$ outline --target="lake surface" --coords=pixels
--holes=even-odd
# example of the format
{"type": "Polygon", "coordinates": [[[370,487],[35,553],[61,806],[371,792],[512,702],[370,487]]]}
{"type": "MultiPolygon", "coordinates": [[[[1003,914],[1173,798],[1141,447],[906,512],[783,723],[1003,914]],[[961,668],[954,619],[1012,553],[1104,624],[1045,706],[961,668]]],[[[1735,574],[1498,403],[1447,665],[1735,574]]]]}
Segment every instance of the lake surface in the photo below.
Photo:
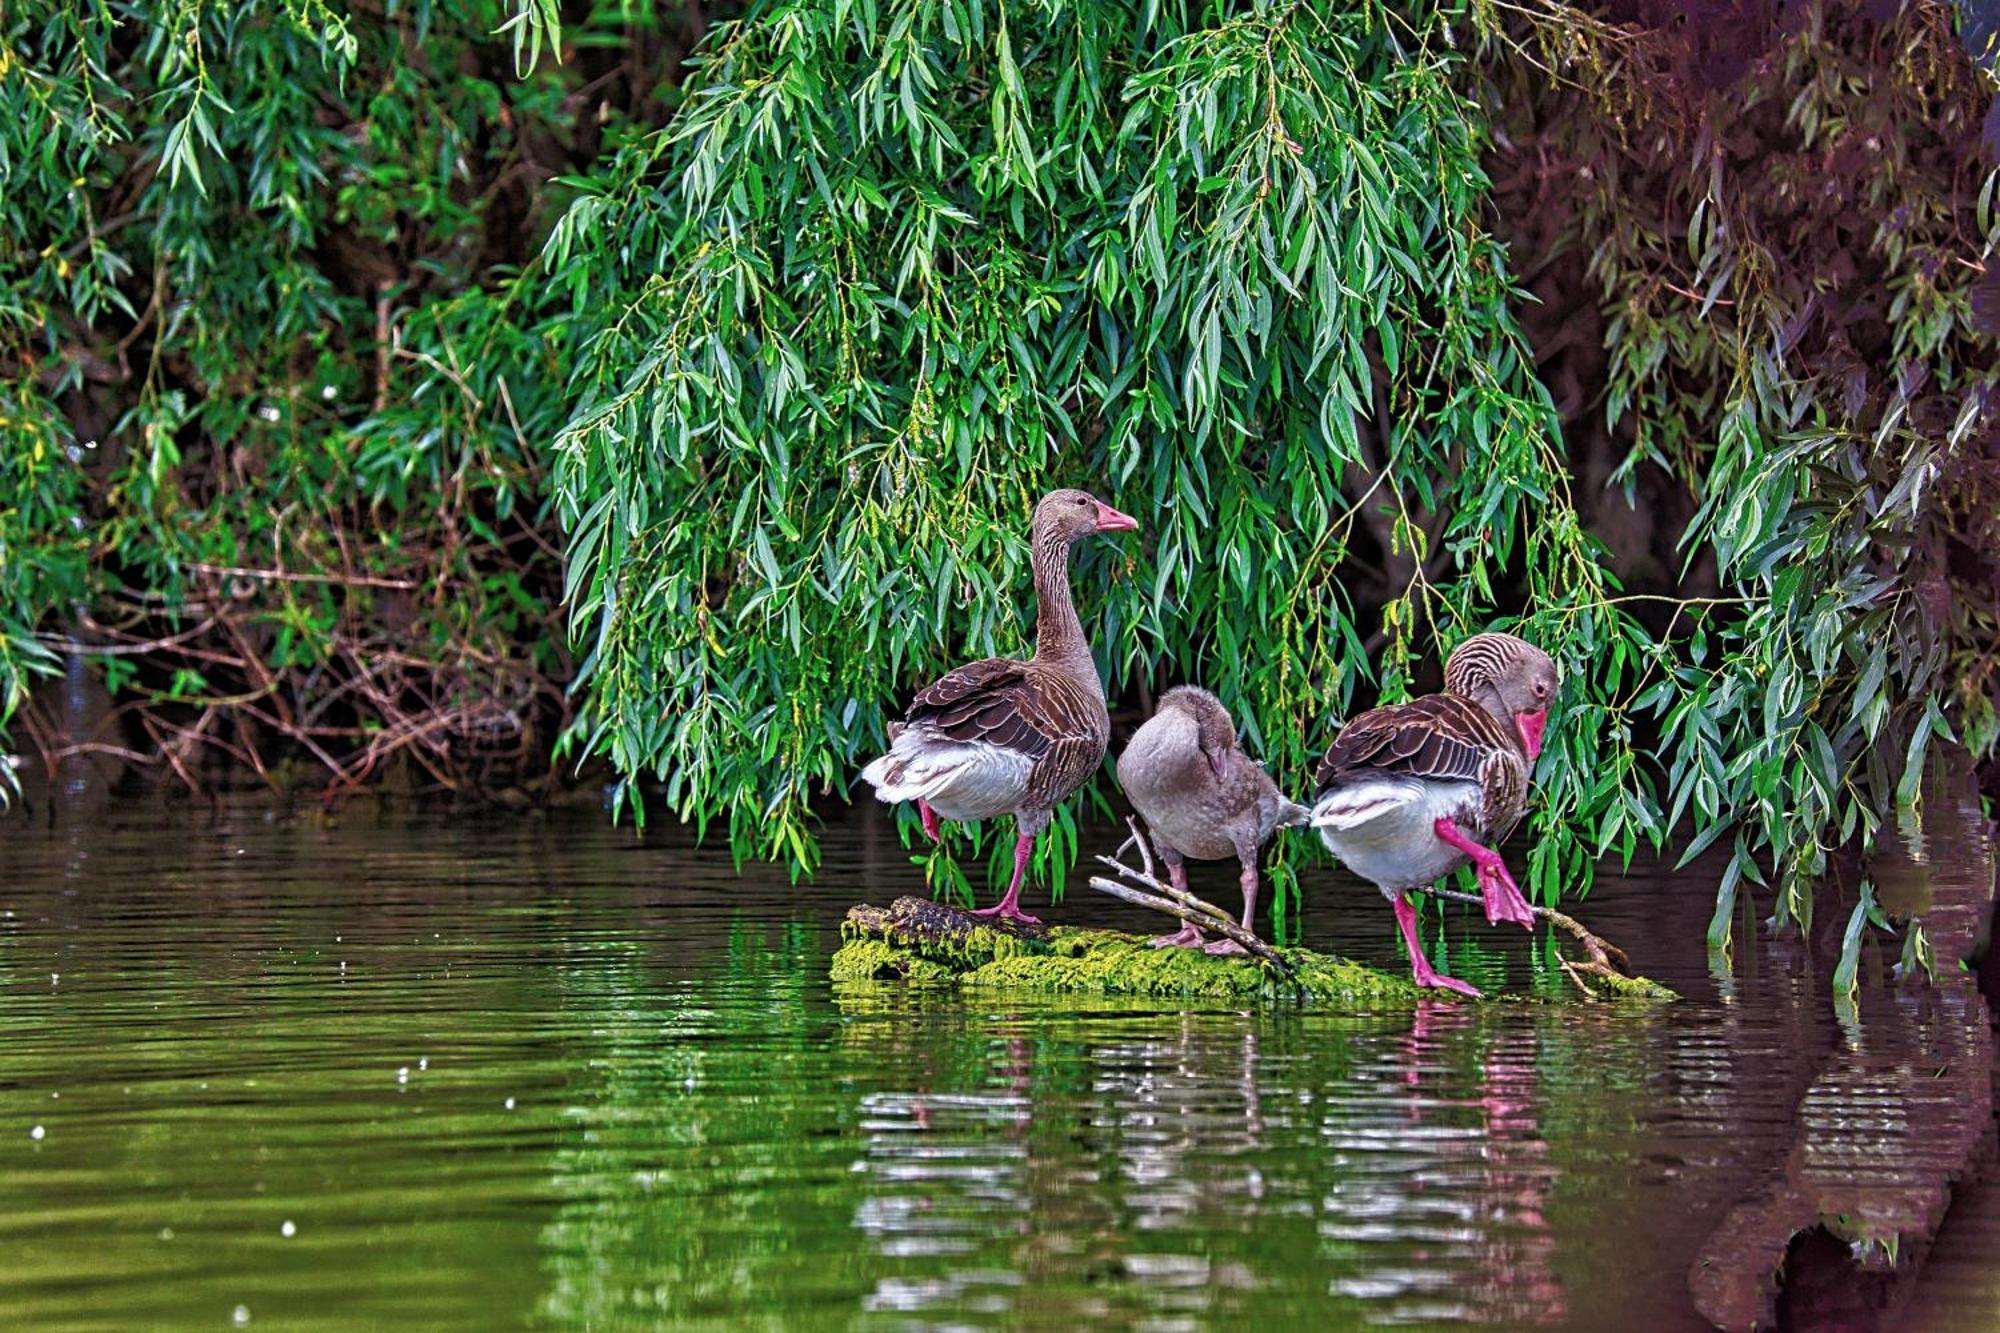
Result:
{"type": "MultiPolygon", "coordinates": [[[[1813,1088],[1823,1115],[1860,1124],[1859,1164],[1895,1178],[1909,1147],[1886,1127],[1881,1083],[1825,1086],[1829,1052],[1913,1069],[1924,1042],[1971,1038],[1878,977],[1843,1028],[1805,951],[1743,941],[1732,966],[1713,970],[1702,943],[1716,869],[1641,867],[1594,890],[1579,914],[1687,1000],[1647,1009],[1427,1004],[1416,1015],[928,993],[826,980],[846,906],[924,890],[887,822],[864,814],[827,831],[825,867],[806,885],[656,828],[640,843],[590,810],[534,817],[350,810],[335,823],[273,817],[252,804],[222,813],[113,808],[78,828],[10,817],[0,830],[0,1323],[17,1328],[843,1328],[1232,1327],[1296,1317],[1315,1327],[1698,1330],[1689,1266],[1743,1196],[1786,1172],[1813,1088]]],[[[1400,968],[1393,919],[1378,894],[1331,870],[1306,871],[1305,943],[1400,968]]],[[[1542,944],[1455,912],[1445,926],[1453,970],[1491,988],[1558,987],[1542,944]]],[[[1929,1328],[1972,1328],[1953,1291],[1991,1291],[1991,1269],[1972,1258],[1926,1309],[1929,1328]]],[[[1157,917],[1078,891],[1047,917],[1155,930],[1157,917]]],[[[1981,869],[1986,848],[1933,841],[1930,855],[1981,869]]],[[[1228,902],[1233,876],[1211,870],[1196,883],[1228,902]]]]}

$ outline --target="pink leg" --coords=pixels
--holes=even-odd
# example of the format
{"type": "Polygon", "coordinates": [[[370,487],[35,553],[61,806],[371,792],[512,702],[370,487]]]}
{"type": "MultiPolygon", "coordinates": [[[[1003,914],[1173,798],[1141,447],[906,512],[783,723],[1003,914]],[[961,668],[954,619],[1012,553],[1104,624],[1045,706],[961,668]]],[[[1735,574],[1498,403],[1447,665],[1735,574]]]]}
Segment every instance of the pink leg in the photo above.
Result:
{"type": "Polygon", "coordinates": [[[919,800],[918,804],[923,827],[927,835],[934,844],[941,841],[940,821],[935,811],[927,802],[919,800]]]}
{"type": "Polygon", "coordinates": [[[1034,840],[1031,836],[1017,836],[1015,855],[1015,867],[1012,879],[1001,901],[991,908],[974,911],[971,915],[1030,924],[1040,924],[1040,920],[1019,910],[1018,905],[1019,894],[1032,853],[1034,840]]]}
{"type": "Polygon", "coordinates": [[[1436,972],[1422,952],[1416,929],[1416,911],[1403,895],[1399,894],[1393,901],[1395,916],[1411,960],[1413,979],[1418,987],[1448,990],[1473,998],[1480,998],[1480,992],[1470,984],[1436,972]]]}
{"type": "Polygon", "coordinates": [[[1534,923],[1534,912],[1519,890],[1498,854],[1470,839],[1447,817],[1434,822],[1434,831],[1440,839],[1468,855],[1474,864],[1484,899],[1486,915],[1490,925],[1509,920],[1532,930],[1534,923]]]}
{"type": "MultiPolygon", "coordinates": [[[[1204,943],[1204,936],[1194,924],[1188,923],[1178,932],[1151,938],[1148,943],[1153,948],[1180,947],[1201,947],[1204,943]]],[[[1174,887],[1185,892],[1187,887],[1184,863],[1177,860],[1168,865],[1170,880],[1174,887]]]]}
{"type": "MultiPolygon", "coordinates": [[[[1244,864],[1239,879],[1243,897],[1242,927],[1249,932],[1255,934],[1255,909],[1259,883],[1256,867],[1253,862],[1244,864]]],[[[1205,945],[1205,952],[1217,956],[1245,955],[1249,951],[1232,939],[1223,938],[1205,945]]]]}

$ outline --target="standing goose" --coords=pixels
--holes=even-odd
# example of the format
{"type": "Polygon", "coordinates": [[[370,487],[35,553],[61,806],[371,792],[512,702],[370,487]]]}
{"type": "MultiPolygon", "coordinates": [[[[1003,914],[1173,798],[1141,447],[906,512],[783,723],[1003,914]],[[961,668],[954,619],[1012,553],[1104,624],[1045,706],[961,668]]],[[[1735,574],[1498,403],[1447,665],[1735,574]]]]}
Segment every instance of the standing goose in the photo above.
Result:
{"type": "Polygon", "coordinates": [[[1038,607],[1036,648],[1029,660],[987,659],[960,666],[918,693],[902,723],[890,726],[891,749],[861,772],[882,802],[916,801],[928,836],[939,839],[939,819],[974,822],[1011,813],[1017,826],[1014,875],[1000,903],[974,914],[1039,925],[1039,921],[1018,908],[1018,899],[1036,836],[1050,823],[1054,807],[1078,789],[1100,765],[1110,733],[1105,696],[1071,596],[1068,567],[1072,546],[1090,533],[1135,530],[1137,521],[1078,489],[1052,491],[1037,504],[1032,527],[1032,564],[1038,607]]]}
{"type": "Polygon", "coordinates": [[[1391,899],[1417,984],[1478,997],[1475,987],[1435,971],[1419,949],[1414,908],[1404,896],[1469,863],[1475,865],[1489,923],[1511,921],[1532,928],[1533,914],[1492,845],[1504,840],[1523,814],[1533,762],[1541,750],[1549,703],[1558,687],[1558,669],[1545,653],[1511,634],[1483,633],[1464,641],[1446,662],[1446,692],[1372,710],[1343,726],[1321,761],[1312,818],[1326,846],[1355,873],[1372,881],[1391,899]]]}
{"type": "MultiPolygon", "coordinates": [[[[1305,823],[1310,812],[1283,797],[1272,778],[1240,745],[1231,715],[1213,693],[1185,684],[1165,693],[1154,715],[1133,736],[1116,764],[1119,783],[1142,818],[1176,888],[1187,890],[1184,858],[1219,860],[1233,856],[1240,862],[1244,929],[1254,932],[1258,851],[1276,829],[1305,823]]],[[[1200,930],[1191,923],[1178,933],[1152,939],[1153,946],[1205,946],[1200,930]]],[[[1230,939],[1205,944],[1210,954],[1240,954],[1246,950],[1230,939]]]]}

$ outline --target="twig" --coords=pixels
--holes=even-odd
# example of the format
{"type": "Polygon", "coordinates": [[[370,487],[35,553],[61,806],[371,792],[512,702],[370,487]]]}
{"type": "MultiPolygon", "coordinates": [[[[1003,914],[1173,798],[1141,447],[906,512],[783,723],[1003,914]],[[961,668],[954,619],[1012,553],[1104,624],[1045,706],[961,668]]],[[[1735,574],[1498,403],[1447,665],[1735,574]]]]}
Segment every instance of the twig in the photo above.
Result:
{"type": "Polygon", "coordinates": [[[92,656],[143,655],[179,647],[204,633],[216,624],[220,615],[212,614],[200,624],[174,634],[143,641],[132,640],[130,636],[100,625],[86,612],[78,618],[86,627],[98,632],[117,635],[129,641],[121,643],[93,643],[66,635],[44,634],[36,636],[44,645],[60,651],[80,653],[92,656]]]}
{"type": "Polygon", "coordinates": [[[1599,998],[1580,974],[1580,965],[1573,964],[1558,952],[1556,956],[1557,964],[1567,978],[1573,982],[1586,1000],[1596,1003],[1599,998]]]}
{"type": "MultiPolygon", "coordinates": [[[[157,721],[151,714],[141,713],[140,718],[142,725],[191,794],[200,795],[203,789],[184,763],[184,756],[173,747],[166,743],[159,733],[159,727],[173,725],[157,721]]],[[[204,714],[204,720],[214,714],[212,709],[204,714]]]]}
{"type": "Polygon", "coordinates": [[[1163,897],[1099,876],[1092,876],[1089,881],[1092,888],[1109,895],[1170,915],[1199,928],[1208,928],[1216,925],[1213,918],[1197,909],[1184,906],[1163,897]]]}
{"type": "Polygon", "coordinates": [[[1200,928],[1213,930],[1238,944],[1251,954],[1268,963],[1296,984],[1298,971],[1285,957],[1239,924],[1221,908],[1157,878],[1147,841],[1128,819],[1131,834],[1115,855],[1095,858],[1122,877],[1144,886],[1142,890],[1095,875],[1088,882],[1093,889],[1164,913],[1200,928]],[[1116,859],[1136,843],[1144,869],[1136,869],[1116,859]]]}
{"type": "Polygon", "coordinates": [[[1126,821],[1128,829],[1128,838],[1113,856],[1122,856],[1127,846],[1136,846],[1140,854],[1143,870],[1148,877],[1157,878],[1149,842],[1141,833],[1134,818],[1128,816],[1126,821]]]}
{"type": "Polygon", "coordinates": [[[59,763],[69,758],[90,755],[103,755],[123,760],[136,765],[150,767],[158,762],[159,755],[148,755],[107,742],[81,741],[68,744],[49,751],[46,757],[50,762],[59,763]]]}
{"type": "Polygon", "coordinates": [[[1159,881],[1146,838],[1139,832],[1134,821],[1128,817],[1129,837],[1112,857],[1096,856],[1096,860],[1124,876],[1144,883],[1160,897],[1201,915],[1193,924],[1211,926],[1219,931],[1225,928],[1242,929],[1222,908],[1168,882],[1159,881]],[[1136,845],[1140,853],[1143,870],[1136,873],[1115,858],[1124,855],[1125,849],[1136,845]]]}
{"type": "MultiPolygon", "coordinates": [[[[1702,294],[1679,286],[1663,279],[1658,279],[1659,285],[1665,289],[1688,300],[1701,302],[1706,299],[1702,294]]],[[[1732,306],[1736,303],[1732,300],[1717,297],[1711,304],[1719,306],[1732,306]]]]}
{"type": "Polygon", "coordinates": [[[373,587],[401,590],[415,590],[422,585],[415,581],[348,574],[337,575],[297,573],[281,570],[271,570],[219,565],[189,561],[181,567],[207,573],[260,580],[373,587]]]}
{"type": "MultiPolygon", "coordinates": [[[[1589,960],[1577,964],[1563,963],[1566,970],[1586,972],[1596,975],[1629,978],[1636,976],[1625,951],[1587,929],[1565,913],[1537,905],[1531,905],[1532,913],[1576,938],[1590,954],[1589,960]]],[[[1480,906],[1485,904],[1480,896],[1454,890],[1431,888],[1423,891],[1437,898],[1480,906]]]]}

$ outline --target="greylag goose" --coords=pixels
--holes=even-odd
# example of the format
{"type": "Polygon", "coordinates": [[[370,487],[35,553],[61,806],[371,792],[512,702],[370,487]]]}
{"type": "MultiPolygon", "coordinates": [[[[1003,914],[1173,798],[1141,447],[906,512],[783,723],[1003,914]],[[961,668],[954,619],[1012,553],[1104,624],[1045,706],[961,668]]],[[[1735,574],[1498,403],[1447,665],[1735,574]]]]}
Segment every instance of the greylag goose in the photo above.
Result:
{"type": "Polygon", "coordinates": [[[883,802],[916,801],[927,835],[939,839],[939,819],[971,822],[1012,814],[1017,828],[1013,877],[999,904],[974,914],[1039,925],[1017,905],[1035,839],[1051,821],[1053,808],[1083,785],[1103,759],[1110,731],[1105,696],[1071,596],[1068,567],[1072,545],[1092,533],[1137,529],[1137,521],[1080,490],[1062,489],[1046,494],[1034,511],[1031,558],[1038,609],[1036,648],[1029,660],[986,659],[958,667],[918,693],[903,721],[890,727],[891,749],[861,772],[883,802]]]}
{"type": "MultiPolygon", "coordinates": [[[[1258,851],[1276,829],[1305,823],[1310,812],[1285,798],[1262,766],[1241,747],[1230,712],[1210,691],[1184,684],[1166,692],[1153,716],[1135,733],[1116,763],[1119,783],[1141,817],[1175,887],[1187,890],[1184,859],[1219,860],[1234,857],[1240,862],[1244,928],[1253,932],[1258,883],[1258,851]]],[[[1246,950],[1228,938],[1206,943],[1199,929],[1190,923],[1180,933],[1153,938],[1153,946],[1203,947],[1211,954],[1240,954],[1246,950]]]]}
{"type": "Polygon", "coordinates": [[[1475,987],[1435,971],[1419,948],[1413,907],[1404,896],[1469,863],[1475,865],[1489,923],[1511,921],[1532,928],[1533,913],[1495,850],[1523,815],[1533,763],[1541,748],[1548,709],[1558,684],[1558,669],[1545,653],[1512,634],[1483,633],[1464,641],[1446,662],[1446,692],[1368,711],[1343,726],[1318,766],[1318,792],[1310,819],[1328,848],[1355,873],[1377,884],[1393,905],[1417,984],[1478,997],[1475,987]]]}

